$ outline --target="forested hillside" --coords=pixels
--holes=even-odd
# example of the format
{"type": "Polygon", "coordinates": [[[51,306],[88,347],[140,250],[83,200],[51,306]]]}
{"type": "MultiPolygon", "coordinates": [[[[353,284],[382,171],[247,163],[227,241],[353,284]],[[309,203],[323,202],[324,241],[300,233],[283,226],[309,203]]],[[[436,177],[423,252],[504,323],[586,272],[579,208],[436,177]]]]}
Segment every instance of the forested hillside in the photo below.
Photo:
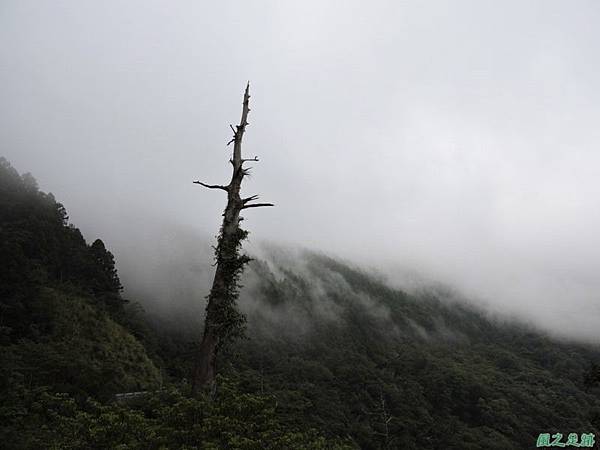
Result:
{"type": "Polygon", "coordinates": [[[31,174],[20,175],[4,158],[0,162],[0,258],[2,266],[0,308],[0,440],[2,448],[27,449],[194,448],[324,448],[334,446],[312,430],[284,426],[279,420],[273,396],[246,394],[226,380],[222,380],[218,400],[209,402],[205,398],[191,399],[187,397],[189,390],[183,378],[162,377],[156,363],[166,363],[151,352],[158,338],[148,331],[137,306],[121,298],[121,284],[115,269],[113,256],[99,239],[88,245],[77,228],[70,224],[64,207],[50,194],[40,192],[31,174]],[[134,404],[115,402],[115,393],[144,390],[147,394],[134,404]]]}
{"type": "Polygon", "coordinates": [[[40,192],[32,175],[20,175],[5,159],[0,164],[1,309],[0,314],[0,438],[5,448],[218,448],[513,449],[534,448],[539,433],[600,433],[600,390],[593,385],[589,369],[600,357],[597,347],[557,341],[527,326],[493,319],[440,289],[426,288],[410,293],[391,288],[385,282],[357,268],[318,253],[302,252],[287,257],[276,250],[250,263],[239,304],[248,317],[246,338],[226,348],[215,400],[189,398],[189,374],[200,331],[199,317],[167,303],[164,307],[178,312],[168,315],[153,307],[141,312],[144,297],[124,301],[114,259],[101,240],[88,244],[76,227],[69,225],[65,209],[49,194],[40,192]],[[115,393],[146,391],[129,401],[115,400],[115,393]]]}
{"type": "MultiPolygon", "coordinates": [[[[230,348],[224,373],[248,392],[265,392],[277,397],[280,418],[287,423],[320,429],[329,436],[349,437],[352,444],[359,448],[440,449],[515,449],[534,448],[539,433],[550,432],[571,433],[596,433],[600,424],[600,392],[591,383],[591,366],[600,356],[597,347],[560,341],[526,325],[492,317],[459,300],[456,295],[441,289],[426,289],[410,294],[389,287],[376,277],[326,256],[308,252],[286,256],[275,250],[268,262],[253,261],[244,282],[245,287],[240,302],[248,317],[247,339],[230,348]]],[[[170,339],[161,349],[167,362],[165,372],[177,380],[190,370],[188,355],[193,348],[192,336],[181,331],[191,318],[174,316],[168,323],[159,321],[154,333],[166,333],[170,339]]]]}

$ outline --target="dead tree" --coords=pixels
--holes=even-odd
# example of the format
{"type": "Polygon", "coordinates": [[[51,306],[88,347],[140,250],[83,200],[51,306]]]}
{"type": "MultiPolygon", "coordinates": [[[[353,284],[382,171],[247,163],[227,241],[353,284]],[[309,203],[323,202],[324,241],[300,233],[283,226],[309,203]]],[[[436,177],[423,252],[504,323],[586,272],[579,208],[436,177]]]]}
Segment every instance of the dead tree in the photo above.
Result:
{"type": "Polygon", "coordinates": [[[244,167],[244,163],[250,161],[258,161],[257,157],[246,159],[242,158],[242,141],[245,130],[248,125],[247,119],[249,111],[249,84],[245,88],[241,120],[236,127],[230,126],[234,134],[227,145],[234,144],[233,155],[229,162],[233,165],[231,181],[226,185],[212,185],[197,181],[193,182],[207,188],[221,190],[227,192],[227,203],[223,216],[223,220],[215,249],[216,269],[212,287],[208,296],[203,337],[196,357],[192,380],[192,395],[196,395],[201,388],[213,391],[216,373],[217,354],[222,345],[241,334],[245,324],[245,317],[238,310],[236,304],[239,291],[239,279],[244,267],[251,260],[248,256],[240,253],[241,244],[249,232],[240,228],[239,224],[244,219],[239,215],[243,209],[274,206],[270,203],[257,203],[258,196],[254,195],[246,198],[239,196],[243,178],[249,174],[249,168],[244,167]]]}

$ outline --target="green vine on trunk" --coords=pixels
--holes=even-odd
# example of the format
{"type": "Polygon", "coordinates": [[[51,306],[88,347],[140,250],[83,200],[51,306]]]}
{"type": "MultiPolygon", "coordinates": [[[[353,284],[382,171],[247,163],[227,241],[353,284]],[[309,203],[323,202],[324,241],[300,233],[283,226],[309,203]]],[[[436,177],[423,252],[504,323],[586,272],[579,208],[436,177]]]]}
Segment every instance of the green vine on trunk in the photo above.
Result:
{"type": "Polygon", "coordinates": [[[249,232],[238,227],[231,239],[225,239],[221,228],[215,249],[215,263],[222,272],[225,286],[222,297],[213,288],[208,296],[207,312],[212,303],[211,315],[213,326],[219,337],[219,348],[239,338],[244,338],[246,326],[246,316],[238,310],[237,303],[241,286],[240,281],[244,268],[252,259],[246,254],[240,254],[242,243],[248,236],[249,232]],[[220,302],[216,304],[210,300],[220,297],[220,302]]]}

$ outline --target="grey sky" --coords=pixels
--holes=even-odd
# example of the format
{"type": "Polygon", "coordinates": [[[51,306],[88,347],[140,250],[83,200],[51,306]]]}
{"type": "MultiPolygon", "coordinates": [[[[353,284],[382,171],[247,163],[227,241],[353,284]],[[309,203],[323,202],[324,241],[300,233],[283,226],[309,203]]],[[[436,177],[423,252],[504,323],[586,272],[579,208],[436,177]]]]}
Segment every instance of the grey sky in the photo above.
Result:
{"type": "Polygon", "coordinates": [[[600,338],[600,236],[600,176],[599,4],[592,1],[415,1],[410,2],[306,1],[290,2],[4,1],[0,5],[0,150],[19,171],[32,171],[42,187],[61,199],[88,239],[101,235],[121,258],[127,238],[156,223],[168,223],[215,235],[224,203],[223,195],[190,184],[195,178],[218,184],[229,179],[229,124],[239,120],[243,83],[251,80],[252,110],[244,148],[247,155],[261,158],[244,190],[278,206],[246,213],[246,226],[255,238],[295,243],[354,258],[390,271],[413,270],[456,286],[496,308],[528,315],[573,335],[600,338]]]}

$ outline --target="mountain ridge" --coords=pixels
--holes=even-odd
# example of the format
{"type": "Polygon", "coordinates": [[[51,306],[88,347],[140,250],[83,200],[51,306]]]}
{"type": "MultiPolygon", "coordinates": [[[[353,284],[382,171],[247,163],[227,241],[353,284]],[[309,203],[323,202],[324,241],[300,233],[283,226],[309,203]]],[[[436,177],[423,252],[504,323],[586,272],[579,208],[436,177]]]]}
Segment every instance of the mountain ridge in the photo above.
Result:
{"type": "Polygon", "coordinates": [[[533,447],[540,432],[596,433],[600,431],[600,390],[593,381],[593,364],[600,361],[598,346],[558,340],[528,325],[490,317],[488,313],[463,302],[456,293],[435,287],[406,291],[389,286],[385,280],[358,267],[317,252],[264,252],[247,267],[238,306],[248,317],[246,337],[224,350],[217,399],[189,399],[187,382],[202,323],[203,299],[211,271],[192,247],[186,248],[185,258],[160,258],[145,279],[155,284],[131,286],[124,299],[113,256],[99,239],[88,245],[77,228],[67,223],[66,210],[49,194],[41,193],[31,175],[20,176],[4,159],[0,165],[0,224],[2,275],[0,392],[2,396],[0,437],[14,448],[219,448],[518,449],[533,447]],[[149,390],[148,395],[133,404],[113,404],[113,394],[129,390],[149,390]],[[152,299],[152,289],[171,279],[152,299]]]}

